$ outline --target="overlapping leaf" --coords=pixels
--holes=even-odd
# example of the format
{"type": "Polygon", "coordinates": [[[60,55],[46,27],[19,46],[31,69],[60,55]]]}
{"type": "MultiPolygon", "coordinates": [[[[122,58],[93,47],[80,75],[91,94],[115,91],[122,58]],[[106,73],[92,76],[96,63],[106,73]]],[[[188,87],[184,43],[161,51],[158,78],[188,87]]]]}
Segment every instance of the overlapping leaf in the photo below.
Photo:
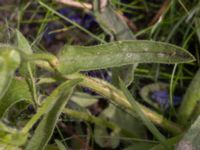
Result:
{"type": "Polygon", "coordinates": [[[13,79],[13,80],[10,87],[7,91],[3,97],[0,102],[0,119],[6,111],[12,106],[17,103],[21,101],[24,101],[28,103],[31,103],[31,96],[27,83],[26,84],[25,80],[21,79],[13,79]]]}
{"type": "Polygon", "coordinates": [[[183,49],[174,45],[160,42],[150,41],[136,40],[138,41],[120,41],[107,44],[100,45],[94,46],[70,46],[66,45],[61,51],[58,57],[60,63],[58,66],[58,70],[62,73],[68,74],[80,71],[84,71],[112,67],[116,67],[125,65],[129,64],[140,63],[165,63],[169,64],[189,62],[194,60],[194,57],[190,53],[183,49]]]}
{"type": "Polygon", "coordinates": [[[0,76],[0,99],[1,99],[7,90],[10,84],[15,71],[19,65],[20,63],[20,56],[18,52],[12,47],[8,45],[4,45],[0,44],[0,76]]]}
{"type": "Polygon", "coordinates": [[[26,150],[43,150],[46,146],[52,134],[55,127],[55,125],[60,114],[62,110],[68,101],[71,95],[73,88],[76,84],[80,82],[80,80],[78,79],[74,79],[76,80],[73,80],[65,82],[62,84],[57,88],[54,91],[46,100],[43,106],[39,109],[37,114],[30,120],[30,124],[31,124],[36,121],[41,117],[41,115],[45,114],[43,118],[37,128],[33,136],[29,142],[26,148],[26,150]]]}

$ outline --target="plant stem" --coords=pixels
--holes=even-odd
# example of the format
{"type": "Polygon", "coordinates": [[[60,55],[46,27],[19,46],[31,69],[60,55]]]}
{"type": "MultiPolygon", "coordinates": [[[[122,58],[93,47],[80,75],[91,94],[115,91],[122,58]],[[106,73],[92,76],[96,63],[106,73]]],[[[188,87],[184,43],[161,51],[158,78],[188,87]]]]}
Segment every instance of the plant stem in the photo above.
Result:
{"type": "MultiPolygon", "coordinates": [[[[39,64],[39,66],[50,71],[56,71],[55,73],[57,73],[57,75],[65,79],[73,79],[80,78],[84,80],[78,84],[81,85],[79,86],[86,87],[105,97],[108,99],[112,100],[113,102],[126,109],[129,113],[133,114],[132,109],[133,111],[133,108],[129,101],[126,98],[122,92],[123,91],[121,91],[112,85],[107,82],[103,80],[86,76],[79,73],[75,73],[70,75],[64,75],[58,72],[56,70],[56,67],[54,67],[54,62],[52,66],[52,60],[57,60],[51,58],[50,61],[48,59],[48,63],[44,65],[45,64],[39,64]],[[53,68],[52,70],[49,68],[53,68]]],[[[145,115],[155,124],[172,133],[176,135],[177,134],[181,133],[183,130],[175,123],[167,119],[163,116],[156,112],[138,103],[138,104],[145,115]]],[[[38,61],[35,61],[36,65],[38,61]]]]}
{"type": "Polygon", "coordinates": [[[112,122],[106,120],[106,119],[93,116],[93,115],[88,114],[84,112],[81,112],[77,111],[67,108],[65,108],[62,112],[67,114],[74,118],[80,119],[85,121],[92,122],[100,126],[105,126],[113,130],[120,130],[122,134],[126,136],[127,137],[134,138],[138,138],[136,137],[138,136],[134,135],[128,131],[119,127],[119,126],[112,122]]]}
{"type": "MultiPolygon", "coordinates": [[[[76,74],[65,76],[66,79],[81,78],[84,80],[78,84],[81,86],[86,87],[111,100],[116,103],[120,106],[125,108],[130,114],[133,109],[132,105],[129,102],[121,91],[105,81],[100,79],[89,77],[76,73],[78,74],[76,74]]],[[[166,118],[154,111],[138,103],[138,104],[140,108],[147,117],[155,124],[165,129],[175,135],[181,133],[183,130],[175,123],[171,121],[166,119],[166,118]]]]}

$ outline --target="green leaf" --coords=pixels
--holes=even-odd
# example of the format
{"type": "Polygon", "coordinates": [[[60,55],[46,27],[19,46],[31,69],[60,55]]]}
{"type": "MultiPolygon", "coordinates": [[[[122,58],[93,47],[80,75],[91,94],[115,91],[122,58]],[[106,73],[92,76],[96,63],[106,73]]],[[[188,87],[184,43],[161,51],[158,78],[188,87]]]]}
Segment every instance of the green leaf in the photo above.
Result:
{"type": "MultiPolygon", "coordinates": [[[[28,41],[24,36],[19,30],[16,30],[17,44],[18,48],[20,51],[22,56],[26,58],[30,55],[33,54],[32,48],[31,47],[28,41]]],[[[20,75],[25,77],[29,76],[27,65],[27,61],[24,59],[22,62],[20,67],[19,70],[20,75]]],[[[34,73],[35,70],[35,65],[31,63],[31,71],[32,69],[34,73]]]]}
{"type": "MultiPolygon", "coordinates": [[[[139,120],[137,119],[129,114],[130,113],[125,112],[125,111],[118,108],[114,105],[113,104],[109,104],[109,106],[105,109],[104,110],[100,115],[101,117],[111,121],[118,125],[120,128],[125,129],[130,133],[130,134],[135,135],[136,138],[139,138],[145,136],[145,129],[142,123],[137,121],[139,120]]],[[[128,137],[130,136],[128,135],[126,136],[128,137]]],[[[127,135],[123,135],[125,136],[127,135]]]]}
{"type": "Polygon", "coordinates": [[[0,142],[0,150],[21,150],[21,148],[17,146],[10,145],[0,142]]]}
{"type": "Polygon", "coordinates": [[[151,41],[142,41],[120,41],[101,45],[93,46],[69,46],[67,45],[63,47],[58,56],[59,62],[58,66],[58,71],[65,74],[69,74],[80,71],[99,69],[111,67],[117,67],[129,64],[140,63],[165,63],[169,64],[178,63],[190,62],[196,59],[190,54],[190,53],[183,49],[174,45],[166,43],[151,41]]]}
{"type": "Polygon", "coordinates": [[[176,150],[183,150],[181,149],[190,150],[196,150],[200,149],[200,115],[192,125],[190,128],[179,143],[178,144],[176,150]]]}
{"type": "MultiPolygon", "coordinates": [[[[182,138],[182,134],[179,135],[166,140],[166,144],[168,145],[172,145],[173,147],[174,148],[179,140],[182,138]]],[[[149,150],[166,150],[166,147],[161,144],[158,144],[156,145],[149,150]]]]}
{"type": "Polygon", "coordinates": [[[131,137],[130,135],[134,135],[134,138],[138,138],[143,137],[146,130],[145,129],[142,123],[128,113],[122,110],[111,104],[97,117],[101,118],[105,118],[104,119],[112,122],[118,125],[119,129],[115,129],[110,132],[107,131],[107,129],[105,125],[100,127],[99,124],[95,124],[95,129],[94,127],[95,133],[95,141],[102,147],[109,147],[116,148],[120,142],[120,137],[128,138],[132,138],[131,137]],[[125,129],[128,134],[124,134],[124,130],[122,129],[125,129]]]}
{"type": "Polygon", "coordinates": [[[27,132],[26,134],[24,133],[18,132],[10,134],[6,133],[0,132],[0,140],[1,142],[6,144],[9,145],[16,146],[20,146],[24,145],[28,137],[28,136],[27,132]]]}
{"type": "Polygon", "coordinates": [[[94,134],[95,142],[99,144],[97,145],[99,145],[104,148],[106,148],[110,147],[114,149],[119,145],[120,141],[120,137],[119,130],[114,130],[110,133],[108,133],[106,127],[96,125],[94,129],[94,134]]]}
{"type": "Polygon", "coordinates": [[[55,140],[55,142],[57,145],[59,149],[60,150],[66,150],[66,148],[64,144],[59,140],[55,140]]]}
{"type": "MultiPolygon", "coordinates": [[[[27,146],[25,149],[26,150],[43,150],[46,146],[51,137],[52,134],[59,116],[69,99],[73,90],[73,87],[78,84],[81,80],[79,79],[75,79],[63,83],[57,88],[54,91],[46,100],[42,107],[38,110],[38,113],[30,120],[31,124],[39,119],[42,114],[45,114],[42,119],[27,146]]],[[[22,130],[25,131],[27,130],[22,130]]]]}
{"type": "Polygon", "coordinates": [[[146,142],[141,142],[143,141],[139,142],[133,142],[133,144],[123,149],[124,150],[148,150],[152,148],[155,144],[155,143],[148,142],[150,143],[146,142]]]}
{"type": "Polygon", "coordinates": [[[169,145],[166,144],[166,139],[159,131],[149,119],[144,115],[137,102],[133,97],[126,87],[124,83],[122,83],[124,82],[120,80],[120,86],[124,94],[129,101],[132,105],[133,109],[137,114],[149,130],[167,149],[171,146],[169,145]]]}
{"type": "Polygon", "coordinates": [[[46,150],[59,150],[59,148],[55,145],[47,145],[45,149],[46,150]]]}
{"type": "Polygon", "coordinates": [[[191,122],[187,121],[193,116],[191,116],[194,111],[195,108],[198,103],[199,101],[200,103],[200,69],[199,69],[194,77],[192,81],[187,89],[186,93],[185,94],[181,105],[179,111],[179,120],[181,124],[182,125],[186,125],[191,122]]]}
{"type": "Polygon", "coordinates": [[[131,138],[135,138],[138,136],[134,134],[133,134],[127,130],[119,127],[118,124],[115,123],[109,120],[108,120],[104,117],[100,116],[96,117],[92,115],[85,111],[76,111],[71,109],[65,108],[63,111],[63,113],[65,113],[70,116],[74,118],[82,120],[93,123],[99,126],[108,128],[114,131],[120,131],[124,137],[125,136],[131,138]]]}
{"type": "Polygon", "coordinates": [[[16,30],[17,41],[18,49],[19,47],[20,51],[24,51],[22,52],[28,55],[31,54],[32,54],[32,50],[30,45],[28,41],[27,40],[19,30],[16,30]]]}
{"type": "Polygon", "coordinates": [[[87,107],[98,102],[98,98],[100,97],[90,95],[86,93],[78,92],[76,92],[72,95],[71,100],[72,101],[81,106],[82,107],[87,107]]]}
{"type": "Polygon", "coordinates": [[[3,97],[0,101],[0,118],[4,117],[3,116],[10,107],[21,101],[24,101],[28,103],[26,104],[31,103],[31,94],[29,90],[28,86],[25,80],[21,79],[16,79],[15,77],[12,81],[12,82],[10,86],[7,91],[3,97]]]}
{"type": "Polygon", "coordinates": [[[23,133],[19,131],[14,128],[9,127],[1,122],[0,123],[0,145],[2,144],[13,146],[20,146],[24,144],[26,142],[28,135],[27,133],[23,133]]]}
{"type": "MultiPolygon", "coordinates": [[[[93,2],[94,8],[94,13],[96,17],[96,19],[101,28],[108,34],[111,36],[111,40],[120,40],[135,40],[135,37],[132,31],[131,31],[122,15],[112,7],[111,3],[108,1],[106,7],[105,5],[102,9],[101,4],[98,0],[94,0],[93,2]]],[[[114,85],[119,87],[119,82],[118,78],[120,77],[125,83],[127,86],[130,85],[133,80],[134,75],[134,71],[137,65],[138,64],[133,64],[135,65],[128,65],[121,67],[117,67],[112,69],[112,80],[114,84],[114,85]]]]}
{"type": "Polygon", "coordinates": [[[18,52],[15,49],[8,45],[4,45],[0,44],[0,76],[0,99],[1,99],[7,90],[10,84],[15,71],[19,65],[20,63],[20,56],[18,52]]]}

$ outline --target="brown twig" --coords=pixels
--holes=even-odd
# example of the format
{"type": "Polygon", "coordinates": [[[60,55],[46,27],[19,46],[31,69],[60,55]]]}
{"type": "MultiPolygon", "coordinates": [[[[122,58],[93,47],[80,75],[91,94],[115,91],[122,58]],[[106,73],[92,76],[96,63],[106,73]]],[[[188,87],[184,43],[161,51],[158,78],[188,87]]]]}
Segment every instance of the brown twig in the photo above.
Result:
{"type": "Polygon", "coordinates": [[[150,26],[156,23],[162,15],[163,13],[166,9],[169,4],[170,0],[165,0],[160,8],[156,14],[150,22],[149,25],[150,26]]]}
{"type": "Polygon", "coordinates": [[[134,32],[137,32],[138,30],[138,28],[135,23],[128,18],[129,17],[124,16],[122,12],[118,12],[118,10],[116,13],[118,16],[119,17],[125,21],[130,29],[134,32]]]}

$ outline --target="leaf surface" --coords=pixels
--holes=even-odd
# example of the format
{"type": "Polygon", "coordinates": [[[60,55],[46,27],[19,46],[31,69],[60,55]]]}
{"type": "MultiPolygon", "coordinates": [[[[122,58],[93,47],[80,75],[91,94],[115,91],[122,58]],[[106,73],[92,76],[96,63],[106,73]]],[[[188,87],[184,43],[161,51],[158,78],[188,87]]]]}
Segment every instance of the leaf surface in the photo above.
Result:
{"type": "Polygon", "coordinates": [[[24,101],[28,103],[31,103],[31,95],[27,84],[25,80],[19,79],[13,79],[11,85],[8,89],[4,96],[3,97],[0,101],[0,119],[8,109],[15,104],[21,101],[24,101]]]}
{"type": "Polygon", "coordinates": [[[194,122],[190,128],[186,133],[182,139],[178,144],[176,150],[183,150],[181,149],[190,150],[196,150],[200,149],[200,116],[198,116],[198,117],[195,122],[194,122]]]}
{"type": "Polygon", "coordinates": [[[164,63],[168,64],[181,63],[190,62],[196,59],[188,52],[180,47],[171,44],[159,42],[151,41],[135,40],[137,41],[120,41],[101,45],[93,46],[67,46],[69,45],[64,46],[58,56],[60,62],[58,66],[58,71],[62,73],[69,74],[80,71],[85,71],[113,67],[117,67],[130,64],[139,63],[164,63]]]}
{"type": "Polygon", "coordinates": [[[188,124],[188,120],[193,116],[191,116],[194,111],[195,108],[198,103],[199,101],[200,103],[200,69],[199,69],[194,77],[192,81],[187,89],[187,90],[184,96],[183,101],[180,107],[179,112],[179,120],[182,125],[184,125],[188,124]]]}
{"type": "Polygon", "coordinates": [[[39,109],[37,114],[35,115],[35,119],[33,118],[34,121],[39,118],[40,118],[41,115],[45,113],[35,132],[33,136],[29,142],[25,150],[43,150],[46,146],[51,137],[52,134],[59,116],[69,99],[73,90],[73,87],[81,81],[78,79],[74,79],[76,80],[72,80],[65,82],[55,89],[51,96],[47,99],[43,106],[39,109]]]}
{"type": "Polygon", "coordinates": [[[6,45],[0,44],[0,99],[1,99],[7,90],[12,80],[13,75],[14,75],[15,70],[16,70],[20,63],[20,56],[18,52],[12,47],[8,45],[6,45]]]}

